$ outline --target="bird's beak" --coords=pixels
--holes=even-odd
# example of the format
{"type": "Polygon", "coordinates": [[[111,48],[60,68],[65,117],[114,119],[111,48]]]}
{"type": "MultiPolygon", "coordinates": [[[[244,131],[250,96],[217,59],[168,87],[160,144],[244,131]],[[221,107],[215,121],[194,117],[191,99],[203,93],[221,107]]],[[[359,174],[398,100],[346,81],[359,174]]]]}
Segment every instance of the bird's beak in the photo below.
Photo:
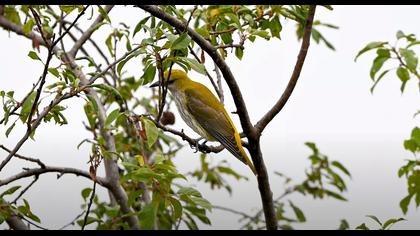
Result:
{"type": "Polygon", "coordinates": [[[160,85],[160,81],[158,81],[154,83],[149,86],[149,88],[151,88],[156,87],[160,85]]]}

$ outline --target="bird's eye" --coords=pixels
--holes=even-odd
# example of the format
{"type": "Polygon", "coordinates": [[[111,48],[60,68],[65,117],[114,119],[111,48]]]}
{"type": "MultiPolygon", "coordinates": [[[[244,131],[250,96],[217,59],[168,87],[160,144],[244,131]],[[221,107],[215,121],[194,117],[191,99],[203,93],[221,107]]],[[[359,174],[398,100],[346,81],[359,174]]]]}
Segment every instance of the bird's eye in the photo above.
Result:
{"type": "Polygon", "coordinates": [[[169,80],[168,84],[173,84],[175,81],[176,80],[169,80]]]}

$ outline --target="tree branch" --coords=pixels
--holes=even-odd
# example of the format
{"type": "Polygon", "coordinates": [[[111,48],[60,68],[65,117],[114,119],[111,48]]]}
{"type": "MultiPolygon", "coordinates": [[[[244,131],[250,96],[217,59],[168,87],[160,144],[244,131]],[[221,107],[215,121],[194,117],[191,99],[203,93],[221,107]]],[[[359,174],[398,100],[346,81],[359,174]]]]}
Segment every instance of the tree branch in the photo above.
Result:
{"type": "Polygon", "coordinates": [[[228,85],[232,95],[234,102],[236,106],[243,130],[247,137],[255,136],[256,131],[250,121],[249,115],[241,92],[237,83],[229,67],[213,45],[205,39],[199,34],[189,27],[183,22],[172,16],[166,13],[162,10],[156,6],[150,5],[136,5],[139,7],[154,16],[166,22],[177,29],[181,31],[186,31],[191,38],[210,56],[220,69],[228,85]]]}
{"type": "MultiPolygon", "coordinates": [[[[125,219],[132,229],[139,229],[140,227],[137,217],[133,213],[132,209],[128,206],[128,197],[126,193],[119,182],[119,172],[116,160],[112,159],[105,159],[106,182],[109,184],[108,189],[110,190],[120,206],[123,213],[129,216],[123,218],[125,219]]],[[[107,146],[106,148],[112,153],[116,151],[114,138],[109,131],[103,129],[106,117],[106,112],[95,90],[91,89],[87,90],[84,90],[91,98],[95,100],[98,105],[99,128],[107,146]]],[[[54,53],[67,65],[68,65],[73,72],[81,81],[81,85],[85,85],[89,84],[89,81],[75,62],[73,57],[65,53],[61,55],[58,48],[54,47],[54,53]]],[[[41,45],[45,46],[47,45],[42,38],[33,32],[24,33],[22,27],[11,22],[2,16],[0,16],[0,26],[6,29],[11,30],[20,35],[22,35],[33,40],[37,40],[41,45]]],[[[31,129],[36,129],[40,123],[42,119],[52,108],[63,100],[74,96],[81,92],[80,88],[79,88],[53,100],[48,107],[43,110],[33,124],[31,129]]],[[[10,159],[19,149],[28,138],[30,133],[27,132],[24,136],[18,143],[6,159],[10,159]]],[[[0,166],[0,170],[4,167],[3,162],[0,166]]]]}
{"type": "Polygon", "coordinates": [[[260,136],[264,129],[268,124],[283,108],[290,97],[295,87],[300,75],[307,53],[310,43],[310,38],[312,29],[312,25],[315,12],[315,6],[310,6],[307,19],[301,46],[294,69],[288,84],[285,90],[280,98],[276,103],[260,120],[255,126],[260,136]]]}
{"type": "Polygon", "coordinates": [[[9,228],[11,228],[15,230],[28,230],[30,229],[18,216],[14,215],[11,216],[6,219],[7,224],[11,227],[9,228]]]}
{"type": "MultiPolygon", "coordinates": [[[[85,31],[84,32],[77,42],[73,45],[72,49],[68,52],[69,55],[74,58],[76,56],[77,52],[83,45],[92,35],[95,30],[96,30],[98,25],[104,20],[104,18],[101,13],[98,16],[88,29],[85,31]]],[[[104,10],[107,14],[111,11],[114,6],[115,5],[107,5],[104,9],[104,10]]]]}
{"type": "MultiPolygon", "coordinates": [[[[45,166],[47,167],[43,168],[34,168],[26,170],[2,180],[0,180],[0,186],[3,186],[15,181],[21,179],[33,176],[37,176],[48,173],[54,173],[54,172],[62,174],[72,174],[78,176],[84,177],[90,180],[91,180],[91,178],[89,174],[89,172],[74,168],[66,167],[45,166]]],[[[97,177],[97,182],[102,186],[108,188],[109,183],[108,182],[105,178],[101,177],[97,177]]]]}

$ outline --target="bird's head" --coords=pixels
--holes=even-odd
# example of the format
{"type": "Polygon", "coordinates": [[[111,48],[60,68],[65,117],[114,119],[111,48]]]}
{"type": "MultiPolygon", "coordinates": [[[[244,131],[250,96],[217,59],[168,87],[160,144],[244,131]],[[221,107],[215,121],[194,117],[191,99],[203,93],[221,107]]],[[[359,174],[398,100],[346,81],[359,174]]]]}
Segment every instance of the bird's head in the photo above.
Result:
{"type": "MultiPolygon", "coordinates": [[[[187,75],[183,70],[173,69],[172,69],[170,74],[169,76],[169,71],[166,71],[164,74],[164,79],[167,80],[168,88],[168,89],[172,91],[175,90],[180,89],[180,87],[185,83],[183,82],[187,82],[190,80],[187,75]]],[[[150,85],[150,87],[156,87],[160,85],[160,81],[158,81],[150,85]]]]}

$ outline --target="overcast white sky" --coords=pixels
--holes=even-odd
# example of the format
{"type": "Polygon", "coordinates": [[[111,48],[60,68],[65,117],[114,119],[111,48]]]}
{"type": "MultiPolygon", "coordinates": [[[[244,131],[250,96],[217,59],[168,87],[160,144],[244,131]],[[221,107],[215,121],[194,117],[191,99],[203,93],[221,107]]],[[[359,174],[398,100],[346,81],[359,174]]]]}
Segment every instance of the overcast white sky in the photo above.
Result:
{"type": "MultiPolygon", "coordinates": [[[[419,92],[415,81],[408,82],[404,95],[399,90],[400,82],[392,72],[384,78],[372,95],[369,90],[372,84],[368,74],[374,55],[362,56],[356,64],[353,60],[357,52],[369,42],[380,40],[394,41],[397,29],[420,36],[418,13],[420,6],[334,6],[333,12],[318,6],[315,18],[339,26],[339,30],[320,29],[336,48],[335,52],[312,42],[301,76],[293,94],[286,106],[267,128],[262,136],[262,149],[269,172],[278,171],[283,172],[298,182],[304,178],[304,171],[308,166],[309,149],[304,146],[304,142],[311,141],[316,143],[321,152],[347,166],[353,177],[348,183],[347,202],[341,202],[333,199],[319,200],[293,195],[292,199],[306,213],[307,223],[296,225],[296,228],[334,229],[338,227],[340,219],[347,218],[352,228],[364,222],[372,223],[364,215],[373,214],[384,220],[390,218],[403,216],[398,203],[406,194],[405,180],[397,178],[397,170],[411,154],[403,149],[402,143],[410,134],[412,128],[419,125],[419,118],[413,118],[413,114],[419,109],[419,92]]],[[[258,40],[252,44],[247,42],[242,62],[231,56],[227,61],[237,78],[252,119],[254,124],[278,99],[287,83],[294,65],[300,44],[296,41],[294,24],[283,23],[282,40],[258,40]]],[[[49,164],[59,166],[72,166],[87,169],[86,158],[90,148],[86,146],[77,151],[76,145],[89,135],[80,123],[84,118],[82,100],[78,102],[66,102],[69,125],[59,127],[43,123],[36,135],[36,142],[28,141],[18,153],[39,158],[49,164]]],[[[80,212],[81,190],[90,185],[89,181],[71,176],[65,176],[56,182],[55,175],[43,176],[26,195],[34,212],[38,214],[46,227],[57,228],[67,223],[80,212]]],[[[0,30],[0,79],[0,90],[15,90],[15,97],[23,97],[41,73],[43,67],[26,56],[32,45],[28,40],[0,30]]],[[[233,195],[229,196],[224,190],[216,191],[198,183],[199,190],[214,204],[226,206],[250,213],[261,205],[256,183],[248,169],[225,152],[210,155],[218,160],[227,159],[236,170],[250,177],[251,181],[235,183],[233,195]]],[[[137,24],[142,10],[136,8],[119,6],[110,13],[114,25],[123,20],[131,25],[137,24]]],[[[212,229],[233,229],[239,226],[236,216],[215,209],[211,215],[212,229]]],[[[175,159],[181,171],[193,170],[198,164],[198,155],[186,146],[175,159]]],[[[420,212],[411,204],[408,215],[404,216],[408,221],[397,224],[394,229],[419,229],[420,212]]],[[[24,126],[16,127],[8,139],[4,136],[5,127],[0,129],[0,143],[12,148],[24,133],[24,126]]],[[[20,170],[22,166],[20,161],[12,161],[0,175],[1,179],[20,170]]],[[[282,181],[272,174],[271,183],[275,197],[283,191],[282,181]]],[[[228,111],[234,111],[234,105],[225,83],[226,105],[228,111]]],[[[128,73],[141,73],[141,66],[127,65],[128,73]]],[[[210,85],[204,76],[191,73],[194,80],[210,85]]],[[[193,134],[181,120],[175,126],[193,134]]],[[[104,40],[104,35],[99,32],[94,37],[104,40]]],[[[4,158],[6,154],[0,151],[0,159],[4,158]]],[[[239,120],[234,116],[234,122],[239,126],[239,120]]],[[[106,197],[105,191],[100,190],[101,196],[106,197]]]]}

